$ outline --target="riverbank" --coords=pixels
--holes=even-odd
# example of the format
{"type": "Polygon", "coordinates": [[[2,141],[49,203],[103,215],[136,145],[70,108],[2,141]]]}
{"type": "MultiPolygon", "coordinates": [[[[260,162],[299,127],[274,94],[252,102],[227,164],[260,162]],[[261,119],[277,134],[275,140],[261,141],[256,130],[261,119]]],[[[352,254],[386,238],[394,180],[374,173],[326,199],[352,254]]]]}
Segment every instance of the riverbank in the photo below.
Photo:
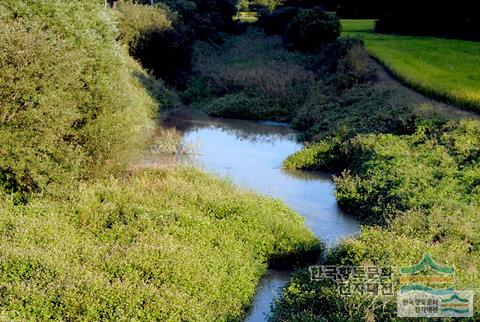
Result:
{"type": "MultiPolygon", "coordinates": [[[[11,321],[40,320],[124,321],[179,320],[200,321],[241,319],[250,305],[257,283],[268,267],[300,265],[304,259],[314,260],[320,251],[320,243],[305,226],[301,217],[281,202],[233,186],[228,180],[220,179],[193,168],[157,169],[139,169],[131,165],[150,144],[157,109],[175,105],[174,93],[128,55],[126,42],[136,44],[146,30],[175,41],[181,36],[171,28],[167,9],[132,4],[115,13],[97,1],[7,1],[0,3],[1,30],[0,67],[1,114],[0,124],[0,319],[11,321]],[[117,33],[119,25],[117,19],[125,19],[121,35],[117,33]]],[[[161,138],[157,152],[172,152],[176,137],[161,138]]]]}
{"type": "MultiPolygon", "coordinates": [[[[479,125],[478,116],[423,96],[395,81],[369,57],[358,43],[343,40],[313,55],[304,55],[285,51],[279,38],[262,35],[260,31],[251,30],[219,48],[201,48],[199,61],[219,68],[199,69],[194,85],[208,90],[206,95],[193,103],[211,114],[249,118],[282,118],[304,133],[301,137],[313,143],[302,151],[289,158],[284,167],[293,169],[328,170],[338,172],[336,180],[337,198],[341,207],[358,216],[366,224],[358,238],[347,239],[327,256],[326,263],[333,265],[352,265],[407,266],[416,264],[426,252],[446,265],[456,267],[457,288],[475,290],[480,286],[480,282],[476,277],[480,255],[477,250],[476,215],[479,205],[479,125]],[[267,86],[269,78],[261,76],[265,71],[255,68],[267,60],[272,66],[278,62],[282,67],[282,72],[269,71],[277,83],[297,85],[292,87],[307,90],[287,111],[279,105],[252,104],[256,101],[274,103],[269,99],[277,94],[267,86]],[[290,76],[294,70],[301,71],[297,79],[290,76]],[[249,43],[255,43],[254,48],[263,50],[248,50],[249,43]],[[229,76],[243,77],[241,82],[229,76]],[[332,49],[338,55],[332,56],[332,49]],[[210,71],[219,72],[214,76],[210,71]]],[[[364,296],[360,294],[350,297],[342,296],[334,285],[325,281],[315,282],[311,280],[308,270],[298,271],[284,290],[270,317],[273,322],[296,319],[331,320],[396,320],[396,303],[389,298],[364,296]]],[[[287,91],[281,95],[296,95],[287,91]]]]}
{"type": "MultiPolygon", "coordinates": [[[[220,177],[226,177],[234,184],[245,189],[250,189],[262,194],[282,201],[303,217],[305,225],[326,246],[330,247],[346,237],[358,233],[358,223],[350,216],[340,210],[334,196],[334,187],[331,176],[327,173],[295,171],[286,171],[281,168],[282,161],[290,154],[302,148],[301,144],[296,141],[295,132],[283,123],[273,122],[261,122],[207,117],[202,113],[186,109],[168,112],[159,127],[165,131],[174,129],[182,138],[181,147],[193,147],[188,154],[175,157],[176,164],[192,164],[220,177]]],[[[280,290],[286,283],[292,268],[292,264],[280,268],[284,270],[272,269],[280,265],[271,265],[267,273],[258,284],[251,308],[245,321],[263,321],[280,290]]],[[[147,157],[148,162],[141,165],[148,167],[155,167],[160,159],[164,166],[163,158],[147,157]]],[[[318,253],[310,254],[302,253],[303,261],[316,262],[318,253]]]]}

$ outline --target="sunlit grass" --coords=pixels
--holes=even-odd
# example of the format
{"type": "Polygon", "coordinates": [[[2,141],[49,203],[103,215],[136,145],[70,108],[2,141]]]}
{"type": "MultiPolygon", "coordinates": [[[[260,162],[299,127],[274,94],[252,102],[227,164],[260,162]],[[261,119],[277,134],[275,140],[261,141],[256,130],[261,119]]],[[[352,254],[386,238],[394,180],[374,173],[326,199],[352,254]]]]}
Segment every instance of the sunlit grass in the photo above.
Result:
{"type": "Polygon", "coordinates": [[[256,12],[239,12],[237,15],[233,16],[233,20],[235,21],[252,23],[256,22],[258,19],[258,13],[256,12]]]}
{"type": "Polygon", "coordinates": [[[430,37],[421,37],[379,34],[373,32],[374,20],[342,20],[343,34],[347,36],[357,36],[364,39],[365,45],[369,52],[399,78],[418,90],[425,93],[474,110],[480,110],[480,42],[430,37]]]}
{"type": "Polygon", "coordinates": [[[26,206],[17,206],[0,198],[0,249],[1,253],[0,276],[2,287],[9,291],[2,295],[1,315],[7,321],[79,320],[92,321],[222,321],[239,320],[250,303],[259,278],[265,271],[268,262],[280,265],[285,257],[292,261],[312,250],[318,249],[317,241],[304,225],[302,218],[280,202],[235,188],[231,183],[193,169],[157,170],[136,171],[123,179],[104,179],[73,191],[67,199],[35,198],[26,206]]]}

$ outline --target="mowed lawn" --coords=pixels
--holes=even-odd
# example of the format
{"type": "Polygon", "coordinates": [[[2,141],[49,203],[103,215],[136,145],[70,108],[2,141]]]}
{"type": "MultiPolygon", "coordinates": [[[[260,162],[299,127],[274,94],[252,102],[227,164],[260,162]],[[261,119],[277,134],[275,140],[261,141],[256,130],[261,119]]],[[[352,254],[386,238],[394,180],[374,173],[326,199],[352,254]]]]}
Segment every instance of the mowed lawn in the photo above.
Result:
{"type": "Polygon", "coordinates": [[[480,42],[439,38],[380,34],[373,32],[374,20],[342,20],[343,36],[357,36],[363,38],[368,51],[398,77],[419,91],[451,102],[461,106],[480,111],[480,42]]]}

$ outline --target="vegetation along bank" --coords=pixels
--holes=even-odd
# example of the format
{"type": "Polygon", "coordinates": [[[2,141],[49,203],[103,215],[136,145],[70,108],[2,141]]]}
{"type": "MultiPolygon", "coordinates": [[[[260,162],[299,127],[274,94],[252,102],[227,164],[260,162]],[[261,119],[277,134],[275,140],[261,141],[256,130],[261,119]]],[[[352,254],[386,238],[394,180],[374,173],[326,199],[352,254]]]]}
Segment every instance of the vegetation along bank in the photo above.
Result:
{"type": "Polygon", "coordinates": [[[0,3],[0,94],[0,261],[1,319],[22,321],[29,320],[162,320],[239,320],[250,303],[258,281],[268,265],[297,265],[307,254],[318,253],[320,244],[304,226],[302,218],[280,202],[243,191],[224,181],[190,168],[162,170],[128,170],[149,143],[157,110],[178,105],[178,97],[172,86],[182,87],[182,77],[189,69],[189,47],[195,39],[220,40],[218,30],[226,30],[231,27],[223,23],[221,1],[196,9],[193,2],[182,11],[173,11],[164,6],[147,6],[125,2],[118,3],[115,10],[106,7],[103,1],[7,0],[0,3]],[[216,13],[210,20],[197,23],[194,30],[188,24],[202,16],[202,9],[216,13]],[[150,70],[148,74],[128,53],[150,70]]]}
{"type": "MultiPolygon", "coordinates": [[[[235,21],[236,4],[227,0],[203,1],[144,1],[113,1],[5,0],[0,5],[0,235],[0,318],[7,320],[155,320],[222,321],[241,320],[250,304],[257,284],[267,267],[301,267],[321,251],[321,244],[304,225],[302,218],[280,202],[235,187],[230,183],[192,168],[140,169],[132,166],[150,143],[157,111],[185,104],[214,116],[289,122],[307,146],[283,162],[286,169],[323,170],[335,173],[338,204],[364,221],[363,231],[330,250],[323,263],[352,265],[407,266],[417,263],[425,252],[456,269],[456,288],[478,290],[480,183],[480,124],[478,118],[478,44],[469,30],[477,27],[478,19],[471,17],[451,28],[437,22],[445,18],[456,23],[463,13],[456,10],[446,18],[444,6],[429,26],[416,16],[414,32],[401,23],[407,12],[400,1],[392,1],[391,14],[363,10],[375,7],[377,2],[368,0],[362,9],[350,1],[322,3],[346,18],[365,18],[370,13],[380,19],[375,31],[394,34],[373,33],[371,20],[343,20],[310,2],[242,1],[238,6],[257,12],[254,26],[235,21]]],[[[307,269],[298,269],[268,316],[271,321],[300,321],[396,320],[396,303],[391,298],[360,296],[342,297],[337,287],[326,280],[312,281],[307,269]]],[[[164,136],[165,153],[175,153],[175,136],[164,136]]],[[[474,318],[478,320],[480,307],[476,301],[474,318]]]]}
{"type": "MultiPolygon", "coordinates": [[[[448,104],[453,101],[475,110],[466,94],[458,101],[441,94],[441,88],[451,88],[451,93],[467,89],[470,81],[467,76],[479,66],[473,53],[478,43],[457,40],[373,34],[371,21],[343,21],[343,36],[333,41],[339,29],[333,18],[314,9],[283,8],[259,18],[259,28],[250,28],[241,36],[227,37],[223,45],[217,46],[201,43],[195,47],[194,75],[184,95],[190,104],[212,115],[252,119],[269,119],[286,121],[301,132],[300,138],[309,142],[305,149],[289,157],[284,163],[286,169],[320,170],[336,172],[337,199],[341,207],[363,219],[364,225],[358,237],[349,238],[330,251],[324,263],[334,265],[372,265],[400,267],[416,264],[426,251],[450,266],[456,266],[456,288],[477,290],[479,283],[477,273],[479,262],[477,215],[479,208],[480,159],[479,124],[478,115],[448,104]],[[407,79],[431,77],[423,68],[403,68],[402,63],[415,56],[411,65],[446,64],[428,56],[440,54],[429,49],[433,43],[439,44],[439,52],[450,52],[443,58],[458,66],[470,66],[469,71],[461,67],[451,76],[462,81],[452,81],[446,77],[436,80],[438,98],[446,98],[444,103],[415,92],[432,93],[417,87],[407,79]],[[300,18],[318,28],[314,35],[324,32],[331,33],[315,44],[311,32],[293,27],[300,18]],[[305,43],[289,41],[295,32],[305,43]],[[391,71],[411,86],[406,87],[391,75],[391,71]],[[456,61],[459,56],[470,62],[456,61]],[[381,65],[389,66],[386,72],[381,65]]],[[[328,280],[312,281],[308,269],[296,271],[268,318],[273,321],[320,321],[397,320],[396,301],[389,297],[341,296],[338,288],[328,280]]]]}

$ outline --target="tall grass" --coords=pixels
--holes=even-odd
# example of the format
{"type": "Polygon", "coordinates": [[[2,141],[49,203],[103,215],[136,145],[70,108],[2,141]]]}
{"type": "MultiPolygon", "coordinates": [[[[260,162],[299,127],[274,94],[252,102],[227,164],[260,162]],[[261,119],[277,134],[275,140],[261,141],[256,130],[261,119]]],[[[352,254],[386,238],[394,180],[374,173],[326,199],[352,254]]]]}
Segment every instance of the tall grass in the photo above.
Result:
{"type": "Polygon", "coordinates": [[[214,115],[231,117],[261,119],[272,118],[285,120],[304,100],[313,81],[313,73],[307,70],[298,61],[298,55],[284,50],[279,37],[267,37],[259,30],[251,28],[243,35],[225,38],[225,43],[219,48],[202,42],[196,47],[194,69],[196,76],[191,80],[190,85],[186,92],[186,98],[196,106],[214,115]]]}
{"type": "Polygon", "coordinates": [[[373,32],[374,20],[342,20],[344,35],[361,37],[364,41],[366,47],[370,53],[400,79],[418,91],[476,111],[480,110],[480,57],[478,53],[480,49],[480,42],[430,37],[421,37],[379,34],[373,32]]]}

